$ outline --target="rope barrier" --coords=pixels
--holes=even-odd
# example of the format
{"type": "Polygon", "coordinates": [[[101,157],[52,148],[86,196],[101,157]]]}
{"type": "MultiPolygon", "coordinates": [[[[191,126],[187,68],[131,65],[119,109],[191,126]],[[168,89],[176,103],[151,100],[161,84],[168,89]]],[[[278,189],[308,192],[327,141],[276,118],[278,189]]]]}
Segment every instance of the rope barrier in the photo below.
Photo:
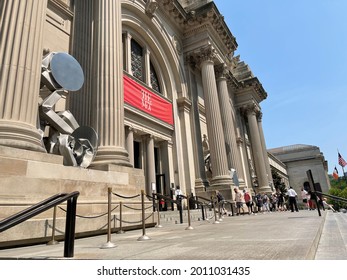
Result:
{"type": "Polygon", "coordinates": [[[112,192],[112,194],[118,197],[120,197],[124,199],[131,199],[135,198],[140,197],[139,193],[138,195],[130,196],[125,196],[112,192]]]}
{"type": "MultiPolygon", "coordinates": [[[[108,214],[108,212],[105,212],[105,213],[95,216],[87,216],[77,215],[76,213],[76,217],[88,219],[92,219],[99,218],[108,214]]],[[[67,211],[63,208],[59,206],[58,207],[59,209],[65,212],[67,211]]],[[[119,205],[118,205],[112,209],[111,212],[112,213],[113,211],[119,207],[119,205]]]]}

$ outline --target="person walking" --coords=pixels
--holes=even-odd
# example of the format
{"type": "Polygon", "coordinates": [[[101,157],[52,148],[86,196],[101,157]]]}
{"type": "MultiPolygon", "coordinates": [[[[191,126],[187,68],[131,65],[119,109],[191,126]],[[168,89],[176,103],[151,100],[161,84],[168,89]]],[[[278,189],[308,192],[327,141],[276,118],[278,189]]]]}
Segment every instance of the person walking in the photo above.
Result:
{"type": "Polygon", "coordinates": [[[291,211],[292,212],[294,212],[294,208],[296,212],[300,211],[298,209],[296,198],[297,198],[297,194],[295,190],[290,186],[288,192],[287,190],[287,194],[289,198],[289,203],[291,211]]]}

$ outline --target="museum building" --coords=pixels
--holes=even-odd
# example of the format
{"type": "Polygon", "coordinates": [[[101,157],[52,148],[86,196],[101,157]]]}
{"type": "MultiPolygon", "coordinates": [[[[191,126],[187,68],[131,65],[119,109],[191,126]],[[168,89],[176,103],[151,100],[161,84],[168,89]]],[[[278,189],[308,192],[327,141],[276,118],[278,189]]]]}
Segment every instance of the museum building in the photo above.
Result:
{"type": "MultiPolygon", "coordinates": [[[[1,180],[0,199],[0,220],[34,203],[59,192],[79,191],[78,212],[87,215],[102,213],[107,207],[107,188],[124,195],[134,195],[143,190],[148,194],[155,192],[170,196],[178,185],[185,195],[191,194],[208,198],[218,189],[228,200],[232,199],[234,187],[269,193],[274,191],[269,160],[262,125],[261,102],[267,98],[266,92],[247,64],[234,54],[238,46],[236,40],[213,1],[203,0],[130,0],[115,1],[107,0],[0,0],[0,176],[1,180]],[[80,155],[70,143],[63,142],[61,135],[76,136],[72,131],[80,127],[90,127],[97,134],[97,147],[86,148],[91,154],[84,151],[81,161],[75,159],[80,155]],[[59,82],[55,78],[69,72],[68,66],[77,64],[83,71],[83,85],[75,90],[67,90],[77,83],[75,73],[59,82]],[[52,149],[47,149],[47,138],[51,144],[52,149]],[[68,158],[73,154],[76,158],[68,158]]],[[[47,212],[32,220],[30,231],[23,224],[0,235],[0,242],[17,239],[39,238],[50,234],[46,223],[53,215],[47,212]]],[[[77,232],[101,229],[106,220],[77,223],[77,232]]]]}

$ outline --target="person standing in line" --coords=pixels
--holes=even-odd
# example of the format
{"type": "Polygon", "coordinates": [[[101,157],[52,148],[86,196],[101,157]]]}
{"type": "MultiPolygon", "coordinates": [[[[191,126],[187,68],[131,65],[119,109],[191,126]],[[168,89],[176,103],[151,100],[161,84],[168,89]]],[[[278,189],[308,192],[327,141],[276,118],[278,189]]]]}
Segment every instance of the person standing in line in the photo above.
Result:
{"type": "Polygon", "coordinates": [[[220,211],[220,214],[223,215],[227,215],[227,210],[225,208],[225,200],[222,194],[217,190],[216,189],[216,194],[219,207],[220,211]]]}
{"type": "Polygon", "coordinates": [[[257,212],[261,213],[265,213],[263,211],[263,201],[262,196],[259,192],[257,195],[256,193],[255,199],[257,208],[257,212]]]}
{"type": "Polygon", "coordinates": [[[267,194],[265,193],[264,192],[262,196],[263,204],[263,213],[268,212],[270,212],[269,203],[269,198],[267,194]]]}
{"type": "Polygon", "coordinates": [[[183,196],[182,190],[181,192],[179,185],[178,187],[177,185],[175,193],[176,197],[177,205],[177,210],[181,210],[182,206],[182,202],[183,196]]]}
{"type": "Polygon", "coordinates": [[[308,197],[308,193],[303,187],[301,190],[301,195],[302,201],[304,205],[307,209],[308,211],[310,207],[309,208],[308,197]]]}
{"type": "Polygon", "coordinates": [[[244,190],[243,191],[244,195],[243,193],[245,203],[248,209],[248,214],[251,215],[249,214],[254,214],[253,211],[253,203],[252,198],[248,191],[244,190]]]}
{"type": "Polygon", "coordinates": [[[277,196],[277,209],[280,211],[284,211],[284,198],[282,193],[279,189],[278,191],[277,196]]]}
{"type": "Polygon", "coordinates": [[[242,193],[236,188],[234,188],[235,194],[235,198],[237,211],[237,215],[240,215],[241,213],[241,207],[243,212],[244,212],[243,207],[242,193]]]}
{"type": "Polygon", "coordinates": [[[288,192],[287,190],[287,194],[289,198],[289,203],[291,211],[292,212],[294,212],[294,208],[296,212],[300,211],[298,209],[296,198],[297,198],[297,194],[295,190],[290,186],[288,192]]]}

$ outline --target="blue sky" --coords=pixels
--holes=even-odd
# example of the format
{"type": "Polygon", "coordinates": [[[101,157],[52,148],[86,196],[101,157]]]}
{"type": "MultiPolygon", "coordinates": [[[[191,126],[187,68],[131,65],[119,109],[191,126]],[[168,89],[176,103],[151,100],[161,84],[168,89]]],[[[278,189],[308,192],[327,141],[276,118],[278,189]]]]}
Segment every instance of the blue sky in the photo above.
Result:
{"type": "Polygon", "coordinates": [[[260,104],[263,112],[263,127],[268,148],[272,148],[297,144],[305,144],[318,146],[328,162],[330,175],[336,165],[341,176],[342,170],[337,161],[337,150],[347,162],[347,131],[346,127],[347,113],[347,22],[346,18],[347,8],[347,0],[216,0],[214,1],[233,35],[237,38],[238,48],[235,53],[250,66],[254,74],[260,81],[268,94],[268,98],[260,104]]]}

